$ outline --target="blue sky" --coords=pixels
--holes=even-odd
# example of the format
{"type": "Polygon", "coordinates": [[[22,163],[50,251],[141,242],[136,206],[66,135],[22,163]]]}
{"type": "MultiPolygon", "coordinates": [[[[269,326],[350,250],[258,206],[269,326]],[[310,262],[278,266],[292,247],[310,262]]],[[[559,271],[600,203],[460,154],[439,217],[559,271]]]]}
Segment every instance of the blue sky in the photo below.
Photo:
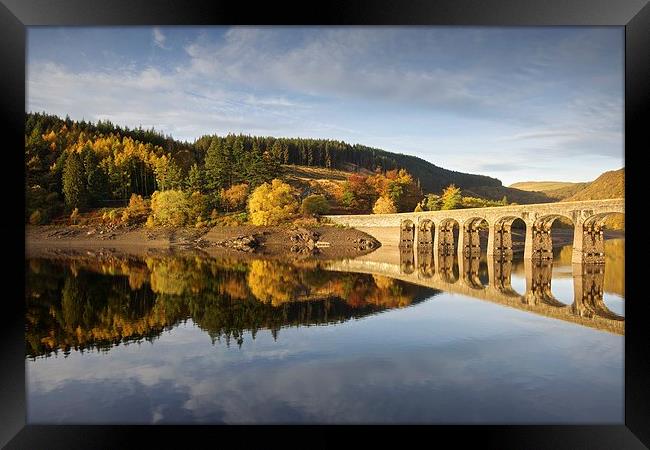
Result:
{"type": "Polygon", "coordinates": [[[178,139],[192,141],[202,135],[235,133],[339,139],[419,156],[443,168],[498,177],[506,185],[517,181],[538,180],[590,181],[604,171],[623,167],[624,81],[624,31],[622,27],[548,27],[530,28],[448,27],[165,27],[32,27],[28,28],[27,69],[27,111],[40,111],[94,121],[108,119],[119,125],[153,127],[178,139]]]}

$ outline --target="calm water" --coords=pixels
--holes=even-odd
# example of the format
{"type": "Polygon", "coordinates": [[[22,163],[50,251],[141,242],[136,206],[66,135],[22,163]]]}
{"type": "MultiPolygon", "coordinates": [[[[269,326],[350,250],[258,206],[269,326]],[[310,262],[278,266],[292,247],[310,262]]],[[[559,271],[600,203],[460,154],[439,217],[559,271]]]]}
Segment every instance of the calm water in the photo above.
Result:
{"type": "Polygon", "coordinates": [[[27,260],[26,367],[29,423],[101,424],[105,423],[624,423],[624,328],[623,240],[607,241],[605,268],[574,268],[570,263],[571,247],[559,248],[552,265],[533,267],[516,259],[512,264],[489,264],[485,257],[471,264],[439,261],[439,271],[432,270],[423,256],[396,255],[393,262],[373,260],[373,253],[351,261],[290,264],[286,262],[219,260],[196,256],[153,256],[142,259],[101,256],[27,260]]]}

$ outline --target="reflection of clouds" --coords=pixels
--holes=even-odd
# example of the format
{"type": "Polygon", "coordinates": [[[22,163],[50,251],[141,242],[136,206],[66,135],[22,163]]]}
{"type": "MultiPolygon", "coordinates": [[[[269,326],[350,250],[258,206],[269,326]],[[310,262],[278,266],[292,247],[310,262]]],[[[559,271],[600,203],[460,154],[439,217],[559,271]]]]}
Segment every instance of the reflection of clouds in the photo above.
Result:
{"type": "Polygon", "coordinates": [[[190,324],[176,328],[151,345],[119,347],[104,355],[72,353],[68,359],[52,358],[28,362],[30,421],[45,422],[53,408],[69,409],[60,419],[66,422],[226,422],[230,423],[321,422],[445,421],[449,422],[622,421],[623,338],[467,298],[444,294],[413,307],[334,326],[283,329],[276,343],[268,332],[239,347],[212,346],[204,333],[190,324]]]}

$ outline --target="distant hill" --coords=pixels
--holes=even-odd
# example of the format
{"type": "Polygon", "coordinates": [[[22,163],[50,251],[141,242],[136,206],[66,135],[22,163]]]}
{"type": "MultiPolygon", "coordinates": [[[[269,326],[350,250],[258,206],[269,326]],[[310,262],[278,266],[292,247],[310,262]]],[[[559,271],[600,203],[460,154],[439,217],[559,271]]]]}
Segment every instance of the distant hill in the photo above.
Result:
{"type": "Polygon", "coordinates": [[[557,199],[551,197],[542,192],[533,192],[502,186],[473,186],[462,190],[463,195],[484,198],[494,200],[499,200],[506,196],[508,201],[520,204],[543,203],[555,202],[557,199]]]}
{"type": "Polygon", "coordinates": [[[555,181],[528,181],[524,182],[518,182],[510,185],[509,187],[527,191],[533,191],[544,192],[551,191],[576,185],[582,183],[578,183],[555,181]]]}
{"type": "MultiPolygon", "coordinates": [[[[573,201],[594,200],[616,198],[624,198],[624,187],[625,181],[624,172],[624,168],[617,170],[605,172],[599,176],[596,180],[586,183],[576,183],[551,181],[533,182],[520,182],[510,185],[510,188],[516,188],[528,191],[531,193],[540,193],[552,198],[556,201],[573,201]]],[[[607,218],[605,224],[607,228],[617,230],[624,230],[624,217],[621,215],[614,215],[607,218]]]]}
{"type": "Polygon", "coordinates": [[[582,189],[571,196],[562,201],[570,201],[591,200],[617,198],[624,198],[625,194],[624,188],[625,182],[624,167],[618,170],[605,172],[592,182],[582,189]]]}
{"type": "Polygon", "coordinates": [[[586,187],[590,183],[586,182],[578,183],[553,181],[531,181],[527,182],[519,182],[511,185],[509,187],[531,192],[540,192],[553,199],[558,200],[562,200],[570,197],[586,187]]]}

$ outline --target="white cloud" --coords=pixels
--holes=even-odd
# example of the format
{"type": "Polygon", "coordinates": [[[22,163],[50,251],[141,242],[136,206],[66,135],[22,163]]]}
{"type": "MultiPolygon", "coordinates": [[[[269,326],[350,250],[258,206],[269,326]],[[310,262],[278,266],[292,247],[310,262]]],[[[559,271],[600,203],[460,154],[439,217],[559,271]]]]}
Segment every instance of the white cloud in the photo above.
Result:
{"type": "MultiPolygon", "coordinates": [[[[553,158],[556,168],[575,156],[622,159],[623,100],[615,69],[594,70],[593,60],[602,60],[603,47],[612,44],[591,34],[577,38],[550,39],[548,34],[523,46],[509,41],[509,30],[467,30],[465,34],[442,33],[432,28],[371,28],[359,27],[293,28],[289,34],[276,27],[233,27],[219,37],[203,33],[185,42],[184,55],[166,64],[141,60],[136,64],[104,69],[76,69],[44,61],[32,61],[28,66],[28,109],[93,120],[104,119],[130,126],[151,126],[180,139],[192,140],[203,134],[238,132],[268,135],[338,138],[421,156],[439,166],[464,171],[483,171],[485,158],[499,158],[499,152],[508,152],[508,164],[523,169],[533,166],[549,170],[544,158],[553,158]]],[[[152,29],[153,45],[169,49],[170,38],[159,28],[152,29]]],[[[582,167],[590,164],[587,159],[575,162],[582,167]]],[[[491,170],[486,174],[501,177],[502,173],[491,170]]],[[[600,164],[594,171],[608,170],[600,164]]]]}
{"type": "Polygon", "coordinates": [[[154,27],[152,31],[154,43],[154,45],[162,49],[168,49],[170,48],[165,46],[166,37],[165,35],[160,28],[156,27],[154,27]]]}

